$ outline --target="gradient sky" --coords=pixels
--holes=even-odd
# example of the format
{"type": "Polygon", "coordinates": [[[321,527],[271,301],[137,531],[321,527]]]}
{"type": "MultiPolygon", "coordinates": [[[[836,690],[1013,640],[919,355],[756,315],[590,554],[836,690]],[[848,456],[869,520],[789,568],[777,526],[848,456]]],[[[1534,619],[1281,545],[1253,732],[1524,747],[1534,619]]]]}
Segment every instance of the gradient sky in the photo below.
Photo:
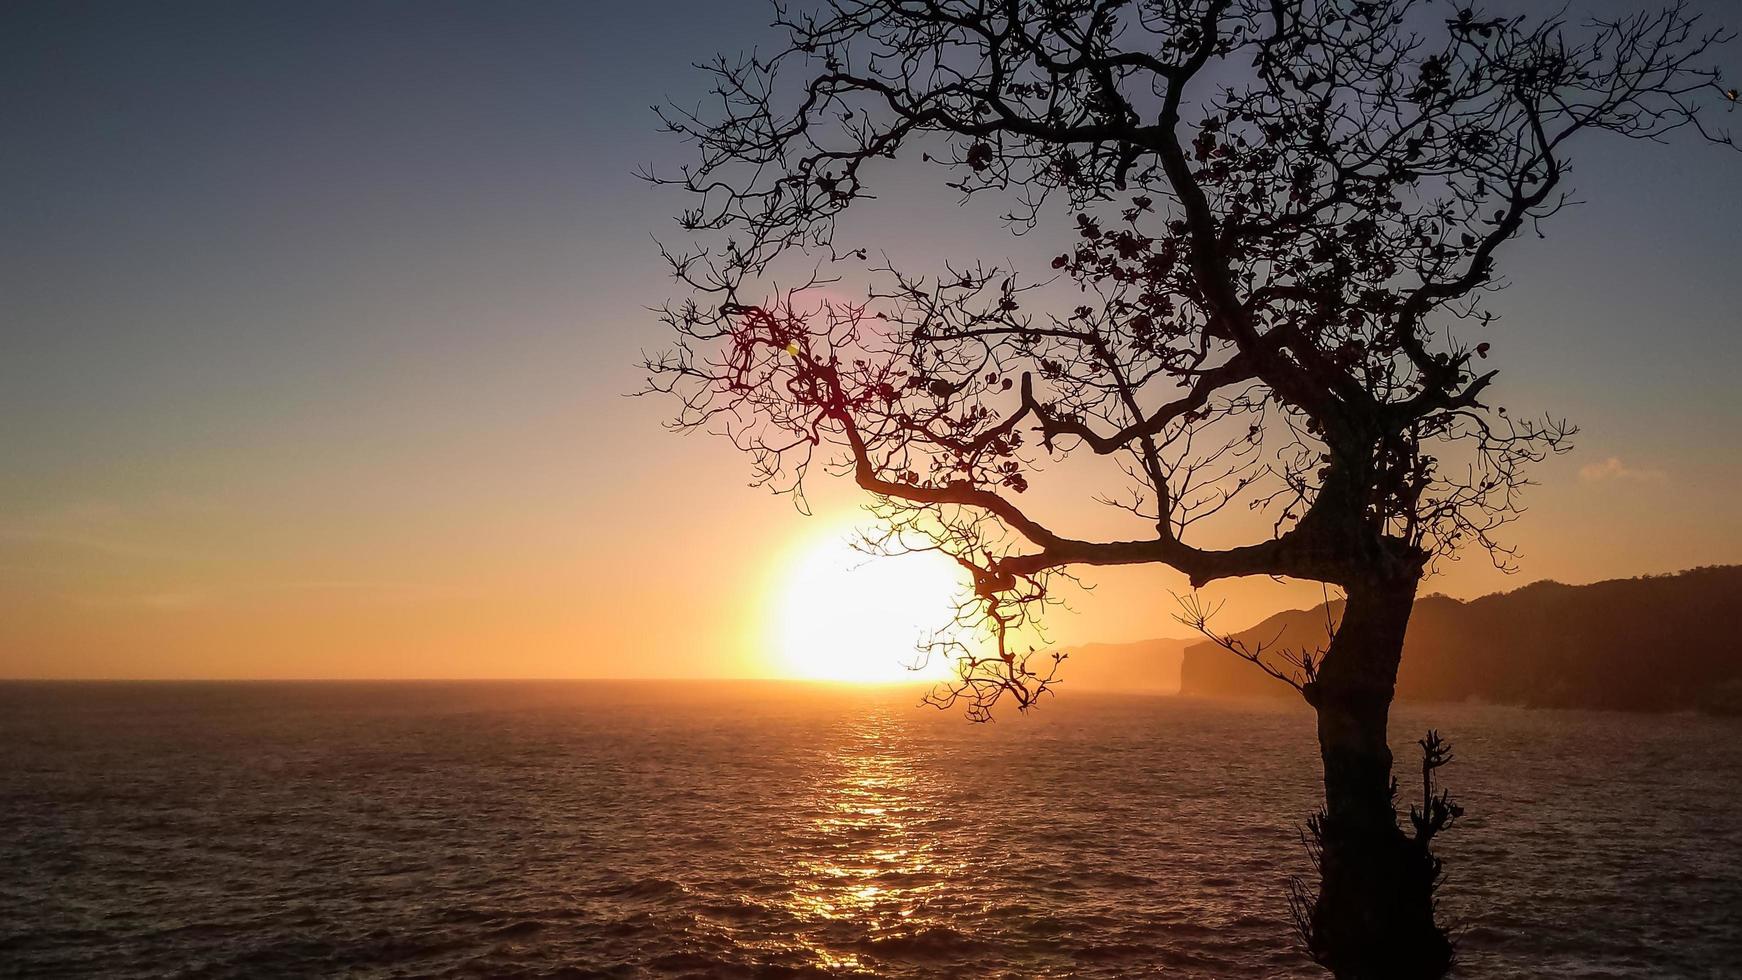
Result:
{"type": "MultiPolygon", "coordinates": [[[[619,3],[81,3],[61,0],[0,5],[0,677],[658,676],[767,674],[766,621],[796,556],[852,514],[849,487],[816,487],[819,518],[799,518],[788,501],[745,486],[748,469],[723,442],[662,433],[663,404],[622,397],[638,386],[637,352],[665,342],[646,308],[673,293],[652,244],[684,202],[633,177],[636,166],[675,167],[687,150],[658,132],[649,105],[704,90],[691,62],[768,41],[761,0],[619,3]]],[[[1568,415],[1585,430],[1576,453],[1538,468],[1531,511],[1510,536],[1524,551],[1520,575],[1503,577],[1472,555],[1425,587],[1466,597],[1546,578],[1578,582],[1742,561],[1742,436],[1735,372],[1742,359],[1742,157],[1684,141],[1667,148],[1599,140],[1578,152],[1573,182],[1585,204],[1506,250],[1501,267],[1516,285],[1496,299],[1500,403],[1568,415]]],[[[1015,259],[1035,270],[1064,234],[1011,243],[981,209],[952,215],[947,194],[905,172],[894,175],[864,233],[918,262],[949,255],[1015,259]]],[[[1119,641],[1184,632],[1169,616],[1182,578],[1158,568],[1092,574],[1099,587],[1054,624],[1061,639],[1119,641]]],[[[1233,627],[1320,593],[1261,580],[1217,585],[1233,627]]],[[[1066,506],[1090,530],[1105,518],[1066,506]]]]}

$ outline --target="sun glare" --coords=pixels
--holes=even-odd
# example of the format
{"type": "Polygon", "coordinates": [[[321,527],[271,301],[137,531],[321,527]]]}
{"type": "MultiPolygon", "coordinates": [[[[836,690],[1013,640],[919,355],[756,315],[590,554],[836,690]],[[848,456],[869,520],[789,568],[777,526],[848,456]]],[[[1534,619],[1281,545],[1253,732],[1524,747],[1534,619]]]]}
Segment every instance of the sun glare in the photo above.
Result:
{"type": "Polygon", "coordinates": [[[909,669],[918,659],[918,642],[950,621],[956,596],[963,583],[959,567],[948,558],[933,553],[872,557],[853,549],[846,534],[839,532],[821,537],[798,554],[788,570],[776,604],[775,645],[788,675],[800,678],[864,682],[894,682],[945,677],[951,669],[947,659],[937,655],[919,670],[909,669]]]}

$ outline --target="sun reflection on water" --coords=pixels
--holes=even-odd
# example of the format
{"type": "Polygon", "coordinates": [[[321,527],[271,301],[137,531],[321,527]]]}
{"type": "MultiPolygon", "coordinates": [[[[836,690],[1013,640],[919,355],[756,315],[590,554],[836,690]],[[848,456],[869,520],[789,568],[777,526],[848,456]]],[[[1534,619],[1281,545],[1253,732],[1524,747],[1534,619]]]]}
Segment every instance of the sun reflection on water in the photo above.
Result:
{"type": "Polygon", "coordinates": [[[945,888],[953,869],[938,854],[936,788],[928,780],[899,726],[886,718],[872,718],[842,746],[818,781],[806,857],[795,866],[791,911],[801,919],[816,925],[807,944],[827,970],[861,971],[869,968],[859,955],[840,948],[839,941],[873,942],[905,935],[927,924],[926,903],[945,888]]]}

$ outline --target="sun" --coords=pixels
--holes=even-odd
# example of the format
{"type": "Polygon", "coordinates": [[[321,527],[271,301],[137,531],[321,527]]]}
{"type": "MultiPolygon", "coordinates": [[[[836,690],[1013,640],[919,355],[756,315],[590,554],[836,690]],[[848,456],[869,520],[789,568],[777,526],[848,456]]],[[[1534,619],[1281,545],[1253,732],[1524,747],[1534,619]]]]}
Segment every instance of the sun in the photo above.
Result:
{"type": "Polygon", "coordinates": [[[872,557],[852,548],[850,534],[840,531],[819,536],[799,552],[786,570],[774,603],[773,643],[788,677],[873,683],[940,679],[952,669],[947,657],[934,656],[918,670],[911,669],[919,658],[917,647],[922,640],[950,622],[964,579],[958,564],[936,552],[872,557]]]}

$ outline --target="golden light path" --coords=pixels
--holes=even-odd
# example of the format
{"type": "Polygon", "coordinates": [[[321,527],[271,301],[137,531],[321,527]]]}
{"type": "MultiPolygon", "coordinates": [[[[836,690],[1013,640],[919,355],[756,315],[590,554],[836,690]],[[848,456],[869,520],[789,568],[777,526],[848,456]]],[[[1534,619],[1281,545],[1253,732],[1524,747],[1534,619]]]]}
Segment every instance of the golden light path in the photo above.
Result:
{"type": "MultiPolygon", "coordinates": [[[[941,923],[927,919],[926,906],[949,889],[951,878],[964,869],[937,854],[936,810],[924,775],[900,726],[891,715],[856,719],[859,729],[835,757],[829,775],[820,782],[810,834],[817,855],[795,869],[799,885],[790,901],[791,910],[805,921],[817,925],[847,920],[871,940],[908,934],[941,923]]],[[[858,953],[833,947],[825,938],[827,929],[814,929],[802,941],[817,958],[819,965],[832,973],[859,974],[870,972],[858,953]]]]}
{"type": "Polygon", "coordinates": [[[919,670],[908,669],[918,660],[917,644],[951,621],[955,598],[963,585],[962,571],[953,561],[934,552],[875,558],[853,549],[849,534],[839,528],[814,538],[796,554],[778,587],[771,633],[783,673],[794,678],[878,683],[938,679],[949,675],[952,667],[945,656],[934,657],[919,670]]]}

